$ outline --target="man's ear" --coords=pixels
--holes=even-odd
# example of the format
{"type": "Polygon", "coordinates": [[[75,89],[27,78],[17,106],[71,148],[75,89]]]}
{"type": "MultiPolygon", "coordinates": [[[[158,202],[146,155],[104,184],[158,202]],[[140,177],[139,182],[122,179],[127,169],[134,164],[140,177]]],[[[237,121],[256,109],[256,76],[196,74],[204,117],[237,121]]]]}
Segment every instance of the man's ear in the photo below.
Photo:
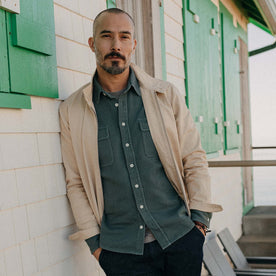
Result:
{"type": "Polygon", "coordinates": [[[90,47],[93,52],[95,52],[94,39],[95,38],[91,37],[88,39],[89,48],[90,47]]]}
{"type": "Polygon", "coordinates": [[[137,40],[135,38],[134,40],[133,47],[133,52],[136,48],[137,44],[137,40]]]}

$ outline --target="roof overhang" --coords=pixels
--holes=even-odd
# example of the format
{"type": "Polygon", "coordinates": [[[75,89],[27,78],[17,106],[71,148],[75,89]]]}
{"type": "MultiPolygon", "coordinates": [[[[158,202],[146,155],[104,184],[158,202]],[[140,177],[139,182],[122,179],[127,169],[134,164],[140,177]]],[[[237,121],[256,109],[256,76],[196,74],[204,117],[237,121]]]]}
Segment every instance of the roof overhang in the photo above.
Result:
{"type": "Polygon", "coordinates": [[[238,2],[246,15],[250,22],[256,25],[266,31],[275,36],[276,34],[276,0],[238,0],[238,2]]]}
{"type": "Polygon", "coordinates": [[[276,33],[276,0],[253,0],[256,5],[266,24],[266,25],[271,32],[275,37],[276,33]]]}

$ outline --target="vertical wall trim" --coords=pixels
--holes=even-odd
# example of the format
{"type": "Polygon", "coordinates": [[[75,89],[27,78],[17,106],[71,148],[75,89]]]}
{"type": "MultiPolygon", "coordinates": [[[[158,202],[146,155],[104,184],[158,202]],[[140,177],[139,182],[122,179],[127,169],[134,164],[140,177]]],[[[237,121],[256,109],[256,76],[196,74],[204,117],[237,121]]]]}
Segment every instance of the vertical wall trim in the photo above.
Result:
{"type": "Polygon", "coordinates": [[[106,3],[107,8],[116,8],[116,0],[107,0],[106,3]]]}
{"type": "Polygon", "coordinates": [[[164,7],[163,0],[159,2],[161,3],[160,10],[160,20],[161,38],[161,46],[162,64],[162,78],[163,80],[167,80],[166,60],[166,55],[165,38],[165,32],[164,15],[164,7]]]}
{"type": "MultiPolygon", "coordinates": [[[[222,76],[222,86],[223,110],[223,120],[225,123],[226,119],[226,111],[225,90],[225,82],[224,57],[224,29],[223,31],[224,25],[223,19],[223,14],[220,8],[220,12],[221,36],[221,58],[222,76]]],[[[223,126],[224,130],[224,154],[226,154],[227,144],[227,131],[225,126],[223,126]]]]}

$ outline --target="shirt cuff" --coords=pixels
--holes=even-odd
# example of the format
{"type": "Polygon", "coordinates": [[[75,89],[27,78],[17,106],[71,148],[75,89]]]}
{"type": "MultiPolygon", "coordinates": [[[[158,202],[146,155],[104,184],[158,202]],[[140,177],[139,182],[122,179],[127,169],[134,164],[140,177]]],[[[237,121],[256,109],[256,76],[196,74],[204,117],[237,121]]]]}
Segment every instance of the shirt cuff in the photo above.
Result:
{"type": "Polygon", "coordinates": [[[99,242],[100,234],[99,234],[97,235],[96,235],[85,240],[92,254],[96,251],[95,250],[99,248],[100,246],[99,247],[99,242]]]}
{"type": "Polygon", "coordinates": [[[210,225],[211,216],[212,218],[212,213],[200,211],[198,210],[191,210],[191,218],[193,221],[197,221],[202,223],[207,226],[208,229],[210,225]]]}

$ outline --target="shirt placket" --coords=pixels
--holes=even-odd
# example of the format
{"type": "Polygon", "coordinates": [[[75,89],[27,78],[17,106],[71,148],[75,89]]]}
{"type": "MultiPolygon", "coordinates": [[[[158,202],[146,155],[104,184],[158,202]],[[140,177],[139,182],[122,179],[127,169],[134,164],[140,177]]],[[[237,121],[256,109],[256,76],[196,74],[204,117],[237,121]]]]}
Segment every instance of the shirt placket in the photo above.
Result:
{"type": "MultiPolygon", "coordinates": [[[[138,169],[136,164],[135,155],[132,143],[131,138],[130,130],[128,121],[127,94],[123,94],[119,99],[118,107],[119,109],[119,122],[121,137],[122,145],[126,162],[127,167],[130,179],[130,183],[135,199],[137,210],[144,219],[146,210],[147,209],[143,194],[143,190],[141,186],[141,181],[140,181],[138,169]]],[[[141,217],[141,220],[137,222],[137,230],[141,233],[137,235],[139,236],[139,240],[143,241],[145,233],[145,222],[141,217]]]]}

